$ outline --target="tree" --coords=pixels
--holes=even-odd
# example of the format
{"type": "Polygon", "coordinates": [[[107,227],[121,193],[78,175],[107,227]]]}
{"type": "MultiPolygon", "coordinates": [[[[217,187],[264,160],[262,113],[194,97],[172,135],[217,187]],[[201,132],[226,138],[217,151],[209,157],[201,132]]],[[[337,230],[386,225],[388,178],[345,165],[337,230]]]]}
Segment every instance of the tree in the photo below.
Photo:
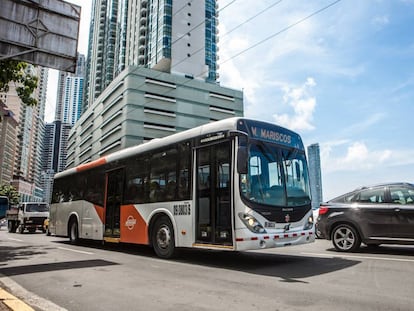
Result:
{"type": "Polygon", "coordinates": [[[9,83],[14,81],[17,85],[16,90],[17,94],[24,104],[29,106],[33,106],[37,104],[37,100],[31,96],[37,87],[38,83],[38,78],[27,71],[28,64],[24,62],[10,59],[5,60],[0,60],[0,92],[5,92],[6,94],[9,90],[9,83]]]}
{"type": "Polygon", "coordinates": [[[10,199],[9,200],[10,205],[17,205],[19,202],[19,194],[15,187],[11,186],[12,185],[2,184],[4,185],[0,185],[0,195],[2,196],[6,196],[10,199]]]}

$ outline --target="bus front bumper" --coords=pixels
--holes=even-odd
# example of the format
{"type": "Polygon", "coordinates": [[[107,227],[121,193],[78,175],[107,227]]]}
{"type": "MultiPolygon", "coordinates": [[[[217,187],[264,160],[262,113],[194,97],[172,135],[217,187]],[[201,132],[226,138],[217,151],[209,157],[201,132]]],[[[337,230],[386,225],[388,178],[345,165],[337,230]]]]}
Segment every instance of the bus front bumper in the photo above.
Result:
{"type": "Polygon", "coordinates": [[[272,234],[264,233],[266,234],[253,234],[247,230],[236,231],[236,250],[247,250],[262,249],[280,247],[304,244],[314,242],[315,238],[315,235],[313,230],[302,231],[298,232],[291,232],[272,234]]]}

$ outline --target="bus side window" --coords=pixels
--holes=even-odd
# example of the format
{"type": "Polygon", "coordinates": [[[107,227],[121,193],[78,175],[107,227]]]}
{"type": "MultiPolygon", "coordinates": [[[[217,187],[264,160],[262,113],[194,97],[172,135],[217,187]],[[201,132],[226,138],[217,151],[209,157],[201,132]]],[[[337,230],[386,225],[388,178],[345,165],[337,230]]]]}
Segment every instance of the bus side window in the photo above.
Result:
{"type": "Polygon", "coordinates": [[[148,179],[148,162],[143,156],[139,157],[132,158],[128,160],[128,168],[126,171],[126,184],[124,196],[124,203],[128,204],[141,203],[145,202],[146,190],[146,183],[148,179]]]}

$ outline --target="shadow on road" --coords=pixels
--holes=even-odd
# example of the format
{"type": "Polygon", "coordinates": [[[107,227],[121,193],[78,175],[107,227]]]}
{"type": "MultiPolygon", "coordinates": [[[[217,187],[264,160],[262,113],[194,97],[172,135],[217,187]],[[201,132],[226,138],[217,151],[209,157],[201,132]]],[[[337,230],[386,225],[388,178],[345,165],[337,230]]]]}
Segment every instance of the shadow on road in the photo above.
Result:
{"type": "MultiPolygon", "coordinates": [[[[360,261],[340,258],[324,258],[300,255],[272,254],[261,252],[236,252],[209,250],[191,249],[180,249],[177,256],[169,261],[172,261],[187,264],[205,266],[223,269],[235,270],[248,273],[282,278],[286,282],[304,282],[300,279],[344,269],[360,263],[360,261]]],[[[92,241],[83,241],[82,245],[92,248],[101,249],[117,252],[126,253],[159,260],[150,247],[127,244],[103,244],[92,241]]],[[[60,244],[68,244],[68,242],[59,241],[60,244]]]]}
{"type": "MultiPolygon", "coordinates": [[[[257,251],[235,252],[208,250],[180,249],[178,256],[170,261],[193,265],[197,265],[244,272],[254,274],[280,278],[285,282],[306,282],[302,279],[314,276],[333,272],[349,268],[361,262],[360,258],[352,258],[352,254],[335,252],[333,248],[327,248],[326,254],[344,255],[344,257],[338,256],[329,257],[298,254],[285,254],[269,253],[257,251]]],[[[74,269],[116,265],[119,263],[99,259],[29,265],[9,267],[1,267],[7,265],[7,262],[21,259],[28,260],[34,256],[47,254],[47,248],[24,246],[26,247],[0,247],[0,254],[0,274],[11,276],[22,274],[58,270],[74,269]]],[[[94,241],[83,241],[81,245],[86,247],[128,254],[160,260],[154,254],[150,247],[127,244],[104,244],[94,241]]],[[[414,256],[414,247],[387,246],[377,247],[361,247],[358,253],[352,253],[358,255],[391,255],[414,256]]],[[[54,241],[58,244],[71,245],[66,241],[54,241]]]]}
{"type": "Polygon", "coordinates": [[[282,278],[286,282],[305,282],[298,279],[301,279],[345,269],[360,263],[361,261],[338,258],[324,258],[300,255],[272,254],[257,252],[229,252],[185,250],[181,252],[181,256],[176,260],[180,262],[233,270],[260,275],[282,278]]]}
{"type": "Polygon", "coordinates": [[[74,261],[54,263],[50,263],[31,265],[17,266],[5,268],[0,268],[0,275],[10,276],[14,276],[23,274],[27,274],[43,272],[48,272],[52,271],[74,269],[87,268],[117,265],[117,263],[112,262],[104,260],[94,259],[96,260],[88,260],[74,261]]]}
{"type": "Polygon", "coordinates": [[[21,246],[23,247],[11,247],[1,246],[0,249],[0,266],[5,265],[8,261],[25,260],[30,259],[32,256],[46,254],[46,250],[39,250],[39,247],[21,246]]]}
{"type": "Polygon", "coordinates": [[[33,257],[41,255],[47,255],[47,250],[53,248],[44,246],[44,247],[38,245],[34,246],[27,246],[19,247],[0,246],[0,275],[9,276],[13,276],[17,275],[35,273],[51,271],[73,269],[97,267],[104,266],[117,265],[117,263],[104,260],[87,260],[51,263],[28,265],[26,264],[19,266],[6,267],[8,262],[15,262],[20,260],[23,262],[29,262],[33,257]]]}

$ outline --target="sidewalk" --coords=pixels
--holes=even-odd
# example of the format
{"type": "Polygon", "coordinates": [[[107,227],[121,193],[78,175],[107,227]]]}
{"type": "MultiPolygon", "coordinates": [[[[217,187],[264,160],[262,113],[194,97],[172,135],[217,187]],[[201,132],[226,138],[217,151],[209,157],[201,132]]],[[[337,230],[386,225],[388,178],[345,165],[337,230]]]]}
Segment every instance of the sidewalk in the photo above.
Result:
{"type": "Polygon", "coordinates": [[[34,311],[34,309],[29,306],[25,303],[19,299],[12,295],[2,288],[0,288],[0,311],[8,311],[12,310],[13,311],[34,311]]]}

